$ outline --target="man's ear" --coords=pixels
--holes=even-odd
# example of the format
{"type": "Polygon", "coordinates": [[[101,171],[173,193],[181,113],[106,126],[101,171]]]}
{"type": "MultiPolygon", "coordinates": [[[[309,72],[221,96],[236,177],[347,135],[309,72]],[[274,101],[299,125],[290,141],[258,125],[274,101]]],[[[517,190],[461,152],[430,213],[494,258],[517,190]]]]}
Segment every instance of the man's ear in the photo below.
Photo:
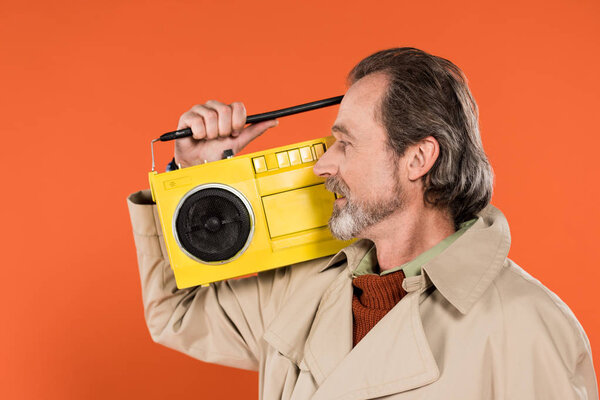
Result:
{"type": "Polygon", "coordinates": [[[407,150],[408,158],[407,167],[408,179],[412,181],[416,181],[426,174],[432,167],[439,155],[439,142],[432,136],[428,136],[417,143],[411,146],[407,150]]]}

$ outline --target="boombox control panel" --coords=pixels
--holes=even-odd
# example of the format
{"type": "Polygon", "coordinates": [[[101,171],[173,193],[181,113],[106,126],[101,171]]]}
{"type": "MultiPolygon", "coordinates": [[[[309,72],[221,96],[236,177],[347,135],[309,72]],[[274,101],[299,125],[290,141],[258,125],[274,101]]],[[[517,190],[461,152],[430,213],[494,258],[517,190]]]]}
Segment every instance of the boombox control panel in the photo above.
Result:
{"type": "Polygon", "coordinates": [[[266,155],[255,157],[252,158],[255,171],[257,174],[271,170],[308,163],[318,160],[325,151],[325,143],[318,143],[311,146],[306,146],[285,151],[267,153],[266,155]]]}
{"type": "Polygon", "coordinates": [[[164,173],[151,172],[149,176],[153,199],[156,203],[167,250],[178,288],[183,288],[246,275],[333,254],[349,244],[332,238],[327,225],[336,196],[324,188],[324,179],[313,174],[313,166],[335,140],[332,136],[164,173]]]}

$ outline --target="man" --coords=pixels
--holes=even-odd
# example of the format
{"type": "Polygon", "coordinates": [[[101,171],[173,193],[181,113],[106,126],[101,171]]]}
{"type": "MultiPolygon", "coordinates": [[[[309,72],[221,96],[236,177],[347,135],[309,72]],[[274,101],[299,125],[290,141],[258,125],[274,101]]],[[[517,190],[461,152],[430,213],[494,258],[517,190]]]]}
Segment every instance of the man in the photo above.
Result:
{"type": "MultiPolygon", "coordinates": [[[[259,371],[261,399],[597,399],[598,394],[589,341],[574,315],[558,297],[506,257],[511,243],[508,224],[502,213],[490,204],[493,176],[479,137],[476,106],[461,71],[449,61],[410,47],[380,51],[360,62],[349,74],[350,85],[331,131],[337,140],[313,167],[316,174],[325,178],[327,188],[341,195],[334,206],[329,228],[337,238],[362,238],[336,255],[258,274],[254,277],[177,291],[160,232],[156,211],[146,190],[129,196],[129,205],[138,254],[147,325],[154,340],[201,360],[259,371]]],[[[224,104],[211,100],[182,114],[178,129],[191,127],[195,136],[176,142],[174,162],[183,167],[217,159],[224,149],[237,151],[277,122],[269,121],[244,128],[245,112],[242,103],[224,104]]]]}

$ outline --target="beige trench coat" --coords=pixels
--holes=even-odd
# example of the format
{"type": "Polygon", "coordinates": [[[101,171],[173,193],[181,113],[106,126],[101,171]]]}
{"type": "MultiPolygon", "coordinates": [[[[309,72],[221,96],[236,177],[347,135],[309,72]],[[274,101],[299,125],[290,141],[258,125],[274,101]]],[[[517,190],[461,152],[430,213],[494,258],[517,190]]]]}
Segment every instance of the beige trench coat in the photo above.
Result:
{"type": "Polygon", "coordinates": [[[132,194],[128,200],[137,251],[147,326],[154,341],[203,361],[258,371],[260,380],[259,393],[261,399],[441,399],[562,399],[598,399],[598,394],[589,340],[573,313],[558,297],[507,257],[510,245],[510,231],[504,215],[491,204],[482,211],[476,223],[441,254],[424,266],[422,275],[407,278],[404,283],[408,294],[352,349],[351,274],[371,243],[361,240],[336,255],[266,272],[253,277],[177,291],[166,253],[156,210],[147,191],[132,194]]]}

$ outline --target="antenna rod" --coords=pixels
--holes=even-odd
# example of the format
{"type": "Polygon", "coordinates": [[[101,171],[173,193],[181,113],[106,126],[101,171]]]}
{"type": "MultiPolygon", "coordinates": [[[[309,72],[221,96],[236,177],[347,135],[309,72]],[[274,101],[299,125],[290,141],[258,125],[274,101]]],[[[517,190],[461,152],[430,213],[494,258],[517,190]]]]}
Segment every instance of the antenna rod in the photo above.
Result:
{"type": "MultiPolygon", "coordinates": [[[[343,95],[307,103],[273,111],[252,115],[247,117],[246,122],[248,124],[256,123],[277,118],[304,112],[316,109],[335,105],[340,103],[343,97],[343,95]]],[[[182,138],[192,136],[192,132],[191,127],[179,130],[165,133],[155,140],[168,141],[182,138]]]]}

